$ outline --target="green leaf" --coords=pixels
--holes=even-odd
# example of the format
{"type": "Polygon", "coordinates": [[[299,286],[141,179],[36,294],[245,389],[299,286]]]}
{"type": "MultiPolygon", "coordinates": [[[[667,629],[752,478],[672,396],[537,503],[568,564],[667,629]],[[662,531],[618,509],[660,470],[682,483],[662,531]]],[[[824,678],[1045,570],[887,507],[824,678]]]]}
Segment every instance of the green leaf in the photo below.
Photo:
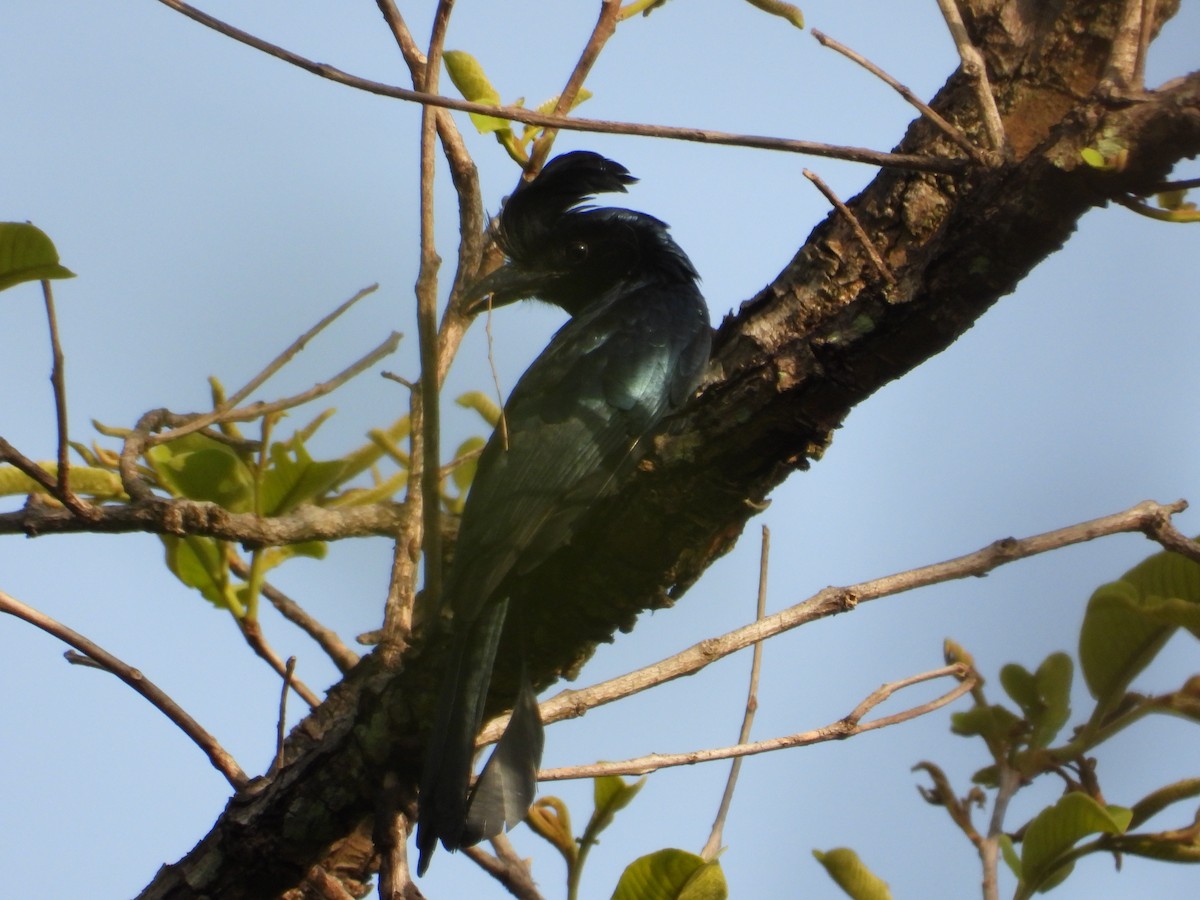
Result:
{"type": "MultiPolygon", "coordinates": [[[[470,54],[464,51],[448,50],[442,55],[451,80],[462,95],[469,101],[496,106],[501,106],[500,96],[487,77],[481,64],[470,54]]],[[[480,133],[485,134],[511,128],[507,120],[478,113],[469,113],[471,120],[480,133]]]]}
{"type": "Polygon", "coordinates": [[[198,433],[193,433],[178,440],[151,448],[146,455],[152,464],[162,485],[176,495],[196,500],[213,502],[230,511],[245,512],[252,510],[253,476],[250,470],[236,453],[226,445],[198,433]]]}
{"type": "Polygon", "coordinates": [[[289,559],[297,557],[303,557],[315,559],[324,559],[327,554],[328,547],[327,542],[315,540],[267,548],[263,552],[263,568],[264,572],[276,567],[289,559]]]}
{"type": "Polygon", "coordinates": [[[1021,708],[1032,727],[1029,743],[1033,747],[1047,747],[1066,723],[1070,714],[1069,697],[1074,665],[1069,656],[1061,652],[1049,655],[1034,675],[1018,664],[1007,664],[1000,672],[1001,683],[1008,694],[1021,708]]]}
{"type": "Polygon", "coordinates": [[[270,450],[270,466],[264,474],[261,487],[262,514],[272,516],[282,515],[302,504],[309,502],[325,493],[339,481],[347,465],[341,460],[316,462],[312,460],[298,434],[286,443],[274,443],[270,450]]]}
{"type": "Polygon", "coordinates": [[[1022,721],[1007,708],[997,705],[977,706],[963,712],[951,714],[951,732],[961,736],[980,736],[990,741],[1003,744],[1009,744],[1018,732],[1022,721]]]}
{"type": "Polygon", "coordinates": [[[1187,627],[1194,635],[1200,636],[1200,565],[1178,554],[1163,551],[1150,557],[1128,571],[1120,580],[1099,587],[1090,598],[1080,635],[1079,659],[1086,683],[1092,695],[1105,707],[1121,699],[1132,681],[1150,662],[1179,626],[1187,627]]]}
{"type": "Polygon", "coordinates": [[[588,835],[593,838],[600,833],[612,823],[616,813],[627,806],[641,790],[647,780],[645,776],[632,783],[628,783],[618,776],[602,776],[594,779],[593,787],[594,799],[594,810],[587,828],[588,835]]]}
{"type": "Polygon", "coordinates": [[[471,391],[458,397],[455,402],[461,407],[475,411],[487,422],[490,427],[495,428],[500,421],[501,409],[493,399],[482,391],[471,391]]]}
{"type": "Polygon", "coordinates": [[[216,607],[222,609],[231,609],[240,616],[242,610],[230,589],[228,561],[221,543],[211,537],[161,535],[166,551],[166,563],[171,572],[184,584],[197,590],[216,607]]]}
{"type": "Polygon", "coordinates": [[[74,273],[59,264],[58,253],[51,239],[40,229],[30,223],[0,222],[0,291],[23,282],[76,277],[74,273]]]}
{"type": "Polygon", "coordinates": [[[778,0],[747,0],[751,5],[773,15],[783,18],[799,29],[803,29],[805,24],[802,11],[792,4],[778,0]]]}
{"type": "Polygon", "coordinates": [[[664,849],[640,858],[629,865],[623,873],[612,896],[612,900],[725,900],[728,896],[728,889],[722,870],[716,861],[709,862],[698,856],[679,849],[664,849]]]}
{"type": "Polygon", "coordinates": [[[1087,795],[1077,792],[1065,794],[1054,806],[1042,810],[1027,827],[1022,844],[1021,862],[1022,882],[1029,890],[1044,890],[1057,883],[1068,874],[1073,866],[1073,862],[1065,862],[1061,859],[1082,838],[1096,833],[1122,834],[1133,817],[1130,810],[1112,806],[1104,807],[1087,795]]]}
{"type": "Polygon", "coordinates": [[[1085,147],[1080,152],[1081,157],[1086,164],[1097,169],[1106,169],[1108,165],[1104,157],[1097,149],[1090,147],[1085,147]]]}
{"type": "Polygon", "coordinates": [[[847,848],[836,848],[825,852],[814,850],[813,855],[822,865],[830,876],[847,895],[855,900],[891,900],[891,894],[888,885],[865,866],[854,850],[847,848]]]}

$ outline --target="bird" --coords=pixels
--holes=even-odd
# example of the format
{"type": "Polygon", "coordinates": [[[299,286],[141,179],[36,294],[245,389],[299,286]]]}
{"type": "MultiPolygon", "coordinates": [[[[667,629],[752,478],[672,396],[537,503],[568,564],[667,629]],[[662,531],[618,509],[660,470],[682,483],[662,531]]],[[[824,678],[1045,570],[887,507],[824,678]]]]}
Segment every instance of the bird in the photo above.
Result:
{"type": "Polygon", "coordinates": [[[454,557],[443,582],[440,619],[451,629],[451,644],[419,784],[417,828],[418,874],[424,875],[439,840],[449,852],[477,843],[521,822],[533,801],[544,739],[536,698],[523,666],[510,722],[472,788],[474,743],[481,724],[497,650],[506,620],[519,629],[522,610],[508,608],[512,585],[571,540],[584,513],[632,473],[663,419],[681,408],[697,388],[710,354],[712,332],[696,269],[660,219],[634,210],[589,205],[598,193],[624,192],[636,180],[622,165],[591,151],[572,151],[549,160],[533,180],[522,181],[504,203],[492,233],[507,262],[467,290],[464,299],[469,313],[530,298],[559,306],[570,317],[517,382],[504,408],[503,422],[484,447],[462,511],[454,557]]]}

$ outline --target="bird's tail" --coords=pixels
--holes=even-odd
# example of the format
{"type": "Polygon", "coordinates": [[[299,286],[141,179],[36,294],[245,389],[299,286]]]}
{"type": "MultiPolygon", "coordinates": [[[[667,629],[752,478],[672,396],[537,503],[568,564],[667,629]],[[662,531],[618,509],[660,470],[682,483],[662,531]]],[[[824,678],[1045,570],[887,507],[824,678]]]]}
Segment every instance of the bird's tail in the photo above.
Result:
{"type": "Polygon", "coordinates": [[[488,603],[476,621],[457,638],[442,686],[435,723],[428,748],[420,787],[417,842],[419,852],[418,875],[424,875],[439,839],[450,852],[479,842],[521,822],[533,800],[544,739],[535,696],[522,665],[519,691],[509,723],[472,790],[468,790],[473,764],[475,739],[481,725],[496,653],[504,623],[507,601],[488,603]]]}

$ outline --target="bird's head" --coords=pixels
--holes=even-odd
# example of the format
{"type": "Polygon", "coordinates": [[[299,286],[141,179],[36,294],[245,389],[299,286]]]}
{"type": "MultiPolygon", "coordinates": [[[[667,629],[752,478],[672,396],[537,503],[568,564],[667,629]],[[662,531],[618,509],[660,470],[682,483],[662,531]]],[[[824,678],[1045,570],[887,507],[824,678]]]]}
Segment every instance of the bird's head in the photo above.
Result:
{"type": "Polygon", "coordinates": [[[559,306],[574,316],[622,282],[637,277],[696,279],[696,273],[689,260],[669,236],[665,224],[652,216],[620,208],[596,208],[584,205],[599,192],[625,192],[625,186],[637,181],[624,166],[589,151],[575,151],[553,158],[532,181],[522,182],[504,204],[494,237],[509,261],[467,290],[467,311],[474,313],[485,307],[490,295],[492,307],[534,297],[559,306]]]}

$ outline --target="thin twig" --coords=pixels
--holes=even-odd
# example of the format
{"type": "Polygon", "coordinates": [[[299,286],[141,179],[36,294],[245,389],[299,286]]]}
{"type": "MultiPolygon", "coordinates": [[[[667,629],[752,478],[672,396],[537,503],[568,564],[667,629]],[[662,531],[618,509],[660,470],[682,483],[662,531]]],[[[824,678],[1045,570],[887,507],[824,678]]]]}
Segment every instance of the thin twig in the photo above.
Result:
{"type": "Polygon", "coordinates": [[[1003,824],[1009,803],[1021,784],[1021,775],[1016,769],[999,759],[999,783],[986,838],[980,842],[979,851],[983,872],[983,900],[999,900],[998,874],[1000,850],[999,842],[1003,832],[1003,824]]]}
{"type": "MultiPolygon", "coordinates": [[[[261,586],[262,592],[280,614],[303,630],[326,652],[340,672],[347,673],[359,660],[359,655],[345,645],[337,634],[314,618],[294,600],[282,591],[265,581],[261,586]]],[[[246,580],[251,572],[245,562],[235,553],[229,553],[230,570],[238,577],[246,580]]]]}
{"type": "Polygon", "coordinates": [[[22,603],[0,590],[0,611],[13,615],[58,638],[93,660],[134,689],[174,723],[206,754],[214,767],[218,769],[235,789],[242,789],[250,780],[233,758],[211,735],[172,699],[139,671],[125,663],[82,635],[50,617],[22,603]]]}
{"type": "Polygon", "coordinates": [[[818,176],[808,169],[804,169],[802,174],[815,185],[849,223],[879,274],[890,284],[896,284],[896,277],[883,259],[868,234],[849,207],[839,199],[829,186],[818,176]]]}
{"type": "Polygon", "coordinates": [[[65,377],[65,359],[61,346],[50,280],[41,280],[52,351],[52,363],[51,380],[55,402],[57,426],[57,469],[56,476],[59,496],[73,495],[69,485],[69,443],[65,377]]]}
{"type": "Polygon", "coordinates": [[[818,30],[813,29],[811,33],[820,44],[841,54],[867,70],[896,91],[911,105],[977,162],[984,165],[994,165],[994,160],[970,140],[962,130],[948,121],[919,98],[906,86],[895,79],[880,67],[853,50],[818,30]]]}
{"type": "MultiPolygon", "coordinates": [[[[576,98],[601,51],[614,33],[620,12],[620,0],[602,0],[596,24],[551,113],[558,117],[566,117],[574,105],[576,98]]],[[[531,177],[539,172],[547,158],[557,134],[557,129],[547,128],[534,142],[526,174],[531,177]]]]}
{"type": "Polygon", "coordinates": [[[1007,150],[1007,140],[1003,123],[992,92],[983,56],[970,39],[957,4],[957,0],[936,0],[942,13],[960,57],[963,73],[973,82],[980,107],[981,116],[992,150],[1004,154],[1007,150]]]}
{"type": "MultiPolygon", "coordinates": [[[[700,854],[705,860],[714,860],[720,852],[724,825],[731,805],[743,758],[738,756],[732,762],[725,789],[708,839],[700,854]]],[[[758,689],[763,651],[763,645],[760,641],[753,646],[750,677],[747,700],[738,740],[739,745],[748,742],[758,703],[758,689]]],[[[770,530],[765,524],[762,528],[758,589],[756,605],[756,621],[761,621],[765,616],[770,545],[770,530]]]]}
{"type": "Polygon", "coordinates": [[[284,662],[267,642],[258,622],[244,617],[236,620],[239,629],[252,650],[262,659],[312,708],[320,705],[321,700],[305,683],[289,675],[284,662]]]}
{"type": "Polygon", "coordinates": [[[354,76],[332,66],[313,61],[234,27],[179,0],[158,0],[172,9],[224,35],[328,80],[379,95],[457,111],[478,113],[541,127],[595,133],[620,134],[799,153],[841,159],[884,167],[949,174],[959,174],[964,168],[963,161],[913,154],[894,154],[867,149],[774,137],[728,133],[707,129],[642,124],[547,115],[519,107],[489,105],[407,89],[354,76]]]}
{"type": "Polygon", "coordinates": [[[406,811],[412,797],[406,797],[404,787],[394,773],[387,773],[384,778],[375,811],[372,838],[379,861],[379,900],[406,900],[422,897],[413,883],[407,855],[407,835],[411,826],[406,811]]]}
{"type": "Polygon", "coordinates": [[[394,331],[376,348],[328,381],[318,384],[299,394],[275,401],[254,403],[242,408],[236,408],[235,404],[244,398],[301,350],[314,334],[325,327],[355,302],[375,290],[372,286],[357,294],[299,338],[252,380],[225,403],[210,412],[188,417],[186,424],[152,437],[149,442],[150,446],[168,442],[208,427],[219,422],[250,421],[271,413],[293,408],[330,393],[384,357],[395,351],[402,336],[394,331]]]}
{"type": "Polygon", "coordinates": [[[489,854],[477,846],[464,849],[464,854],[500,883],[513,896],[521,900],[544,900],[532,876],[528,862],[520,857],[512,846],[506,835],[502,833],[490,840],[496,855],[489,854]]]}
{"type": "Polygon", "coordinates": [[[955,664],[882,685],[861,701],[850,714],[821,728],[773,739],[744,743],[728,747],[671,754],[652,754],[623,761],[541,770],[538,775],[539,781],[549,781],[594,778],[607,775],[640,775],[666,768],[724,759],[735,758],[848,738],[915,719],[949,704],[969,692],[976,682],[977,676],[971,675],[965,666],[955,664]],[[898,691],[918,683],[949,676],[962,679],[952,690],[932,700],[893,714],[862,723],[866,714],[887,700],[898,691]]]}
{"type": "MultiPolygon", "coordinates": [[[[773,636],[813,621],[852,610],[865,602],[956,579],[982,576],[999,566],[1075,544],[1118,533],[1141,532],[1154,540],[1163,520],[1188,508],[1185,500],[1166,505],[1147,500],[1121,512],[1022,539],[1006,538],[964,556],[846,587],[827,587],[800,603],[718,637],[706,640],[659,662],[584,689],[563,691],[538,706],[545,723],[581,716],[593,708],[695,672],[717,660],[773,636]]],[[[507,715],[491,720],[480,734],[479,745],[496,741],[507,723],[507,715]]]]}
{"type": "Polygon", "coordinates": [[[296,656],[290,656],[286,663],[280,697],[277,725],[277,744],[275,756],[268,773],[272,774],[282,767],[284,759],[284,749],[286,733],[286,720],[287,698],[292,684],[297,660],[296,656]]]}

